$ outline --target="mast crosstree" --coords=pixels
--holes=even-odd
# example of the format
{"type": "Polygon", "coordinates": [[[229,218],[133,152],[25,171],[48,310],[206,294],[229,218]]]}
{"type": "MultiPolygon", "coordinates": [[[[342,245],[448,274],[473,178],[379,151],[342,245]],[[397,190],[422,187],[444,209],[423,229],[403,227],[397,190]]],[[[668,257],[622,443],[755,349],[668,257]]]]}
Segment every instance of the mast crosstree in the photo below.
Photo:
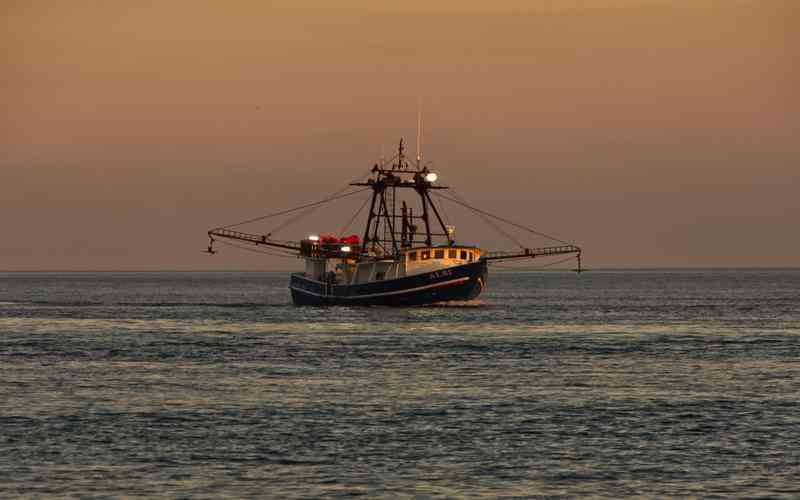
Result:
{"type": "Polygon", "coordinates": [[[372,169],[374,176],[365,182],[350,183],[351,186],[363,186],[371,188],[373,191],[363,239],[363,252],[380,252],[386,255],[397,255],[404,249],[420,244],[432,246],[435,239],[443,239],[449,246],[455,243],[430,197],[429,190],[449,189],[445,186],[435,185],[436,175],[423,166],[418,164],[412,168],[406,159],[402,138],[398,147],[397,162],[387,167],[376,163],[372,169]],[[420,200],[422,214],[416,216],[405,199],[401,199],[400,211],[398,215],[398,190],[414,190],[420,200]],[[421,239],[418,235],[418,226],[415,221],[421,222],[424,230],[421,239]],[[434,229],[430,215],[432,210],[439,228],[434,229]]]}

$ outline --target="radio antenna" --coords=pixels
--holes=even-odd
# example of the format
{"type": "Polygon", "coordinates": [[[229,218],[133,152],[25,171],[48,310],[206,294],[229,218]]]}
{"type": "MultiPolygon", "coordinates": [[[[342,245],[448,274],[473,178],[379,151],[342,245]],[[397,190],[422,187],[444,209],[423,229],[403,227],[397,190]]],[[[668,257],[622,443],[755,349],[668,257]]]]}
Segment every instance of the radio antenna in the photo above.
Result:
{"type": "Polygon", "coordinates": [[[422,108],[421,99],[418,103],[418,119],[417,142],[417,152],[416,159],[418,169],[422,159],[422,141],[423,125],[422,108]]]}

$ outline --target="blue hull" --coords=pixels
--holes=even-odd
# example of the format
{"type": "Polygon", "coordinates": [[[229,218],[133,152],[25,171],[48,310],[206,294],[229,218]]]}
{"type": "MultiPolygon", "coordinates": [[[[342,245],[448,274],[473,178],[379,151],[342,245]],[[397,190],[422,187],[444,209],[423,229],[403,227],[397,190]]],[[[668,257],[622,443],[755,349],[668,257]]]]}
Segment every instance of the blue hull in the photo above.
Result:
{"type": "Polygon", "coordinates": [[[379,305],[392,306],[415,306],[447,301],[459,301],[475,299],[483,290],[487,282],[487,264],[484,260],[427,273],[396,279],[351,285],[331,285],[306,278],[303,273],[293,273],[289,282],[294,305],[334,305],[357,306],[379,305]]]}

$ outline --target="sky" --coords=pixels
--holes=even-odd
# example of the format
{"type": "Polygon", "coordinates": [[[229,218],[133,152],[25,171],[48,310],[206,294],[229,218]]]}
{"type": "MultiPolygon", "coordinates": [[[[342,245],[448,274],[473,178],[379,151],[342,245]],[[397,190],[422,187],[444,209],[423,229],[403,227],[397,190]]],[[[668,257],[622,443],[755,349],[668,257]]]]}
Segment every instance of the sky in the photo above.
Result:
{"type": "MultiPolygon", "coordinates": [[[[300,263],[226,248],[214,257],[203,253],[210,228],[321,199],[367,171],[382,153],[389,155],[403,136],[414,153],[418,105],[424,109],[423,151],[442,181],[476,206],[582,246],[587,267],[800,266],[800,68],[800,10],[788,0],[662,0],[326,1],[87,1],[4,0],[0,14],[0,270],[227,270],[299,268],[300,263]]],[[[311,233],[335,232],[361,204],[354,199],[320,210],[278,236],[298,238],[311,233]]],[[[458,239],[493,249],[514,248],[472,214],[446,207],[456,226],[458,239]]],[[[262,234],[278,224],[271,220],[244,228],[262,234]]]]}

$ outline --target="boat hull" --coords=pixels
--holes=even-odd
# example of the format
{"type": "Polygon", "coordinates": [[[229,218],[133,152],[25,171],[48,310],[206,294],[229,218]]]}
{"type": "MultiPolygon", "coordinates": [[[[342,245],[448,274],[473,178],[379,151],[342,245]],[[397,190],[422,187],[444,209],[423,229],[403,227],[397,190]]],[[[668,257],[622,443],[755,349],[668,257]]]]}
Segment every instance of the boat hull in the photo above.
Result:
{"type": "Polygon", "coordinates": [[[402,278],[351,285],[332,285],[310,279],[302,273],[293,273],[289,282],[294,305],[333,305],[356,306],[382,305],[387,306],[413,306],[431,304],[439,302],[472,300],[477,297],[486,286],[488,270],[486,261],[475,262],[402,278]]]}

